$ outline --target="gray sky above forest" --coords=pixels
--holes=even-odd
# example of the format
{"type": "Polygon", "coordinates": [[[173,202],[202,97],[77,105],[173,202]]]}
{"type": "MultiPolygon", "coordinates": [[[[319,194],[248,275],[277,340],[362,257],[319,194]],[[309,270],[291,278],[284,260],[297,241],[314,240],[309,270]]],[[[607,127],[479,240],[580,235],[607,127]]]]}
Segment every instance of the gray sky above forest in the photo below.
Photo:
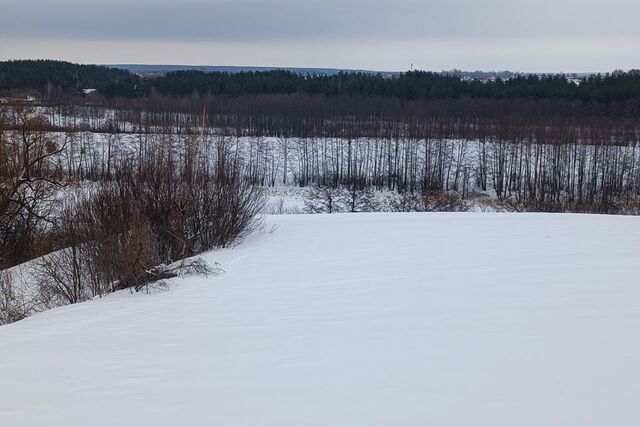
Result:
{"type": "Polygon", "coordinates": [[[324,0],[102,0],[0,0],[0,59],[37,58],[61,59],[87,63],[129,63],[360,68],[382,70],[407,70],[413,62],[415,68],[438,70],[455,68],[468,69],[559,72],[609,71],[615,69],[640,68],[640,2],[633,0],[324,0]]]}

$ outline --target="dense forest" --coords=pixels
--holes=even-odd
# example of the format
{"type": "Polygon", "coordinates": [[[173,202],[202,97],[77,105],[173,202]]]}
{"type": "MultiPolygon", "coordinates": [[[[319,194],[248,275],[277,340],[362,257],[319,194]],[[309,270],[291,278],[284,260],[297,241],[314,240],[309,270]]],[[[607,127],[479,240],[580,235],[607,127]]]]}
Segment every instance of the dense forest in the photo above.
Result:
{"type": "Polygon", "coordinates": [[[587,76],[578,83],[561,75],[540,76],[534,75],[520,75],[510,79],[481,80],[461,78],[452,74],[417,71],[411,71],[394,76],[366,73],[340,73],[336,75],[312,74],[302,74],[284,70],[230,73],[226,72],[178,71],[151,78],[144,78],[123,70],[92,65],[81,65],[58,61],[9,61],[0,63],[0,90],[21,89],[39,90],[47,98],[62,94],[73,94],[86,88],[97,89],[104,97],[141,97],[155,95],[183,96],[195,94],[240,96],[244,95],[303,94],[330,96],[340,96],[391,97],[403,100],[423,100],[472,99],[501,100],[528,99],[606,105],[623,102],[628,105],[627,113],[636,113],[640,107],[640,73],[634,72],[587,76]]]}
{"type": "Polygon", "coordinates": [[[30,89],[40,91],[43,96],[49,98],[65,94],[76,93],[86,88],[93,88],[103,91],[108,85],[121,79],[126,79],[131,77],[130,73],[118,69],[95,65],[84,65],[74,64],[62,61],[44,60],[17,60],[0,62],[0,90],[23,89],[30,89]]]}

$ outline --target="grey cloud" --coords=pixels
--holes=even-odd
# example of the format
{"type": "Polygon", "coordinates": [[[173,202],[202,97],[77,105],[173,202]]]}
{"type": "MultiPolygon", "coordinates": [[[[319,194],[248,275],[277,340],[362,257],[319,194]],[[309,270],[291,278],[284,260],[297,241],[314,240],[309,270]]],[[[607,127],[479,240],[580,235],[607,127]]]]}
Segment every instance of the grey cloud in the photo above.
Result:
{"type": "Polygon", "coordinates": [[[67,0],[52,2],[47,0],[15,1],[0,0],[3,12],[0,16],[0,35],[74,37],[113,39],[239,41],[312,40],[324,39],[415,40],[423,39],[450,40],[472,38],[511,38],[565,36],[584,37],[613,36],[640,37],[640,27],[634,22],[640,14],[640,5],[630,0],[597,1],[593,0],[534,0],[523,2],[500,0],[470,0],[452,1],[414,0],[378,1],[356,0],[231,0],[137,1],[122,1],[98,2],[67,0]]]}
{"type": "Polygon", "coordinates": [[[38,57],[101,63],[137,62],[366,68],[404,70],[412,63],[419,67],[430,69],[458,68],[513,69],[524,71],[605,71],[614,68],[636,68],[640,66],[640,27],[636,22],[640,12],[638,0],[326,0],[110,0],[0,0],[0,59],[38,57]]]}

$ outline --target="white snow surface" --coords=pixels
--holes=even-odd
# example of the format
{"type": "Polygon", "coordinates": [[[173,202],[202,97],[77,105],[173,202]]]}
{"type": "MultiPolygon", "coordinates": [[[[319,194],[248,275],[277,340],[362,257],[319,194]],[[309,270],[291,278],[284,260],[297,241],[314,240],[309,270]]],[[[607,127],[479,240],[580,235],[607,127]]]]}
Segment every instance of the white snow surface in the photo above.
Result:
{"type": "Polygon", "coordinates": [[[207,253],[204,259],[220,262],[224,275],[174,279],[169,290],[147,294],[118,293],[102,299],[52,310],[0,329],[0,425],[5,426],[441,426],[639,426],[640,414],[640,217],[536,214],[395,214],[292,215],[268,217],[266,226],[278,225],[273,233],[256,233],[235,248],[207,253]]]}

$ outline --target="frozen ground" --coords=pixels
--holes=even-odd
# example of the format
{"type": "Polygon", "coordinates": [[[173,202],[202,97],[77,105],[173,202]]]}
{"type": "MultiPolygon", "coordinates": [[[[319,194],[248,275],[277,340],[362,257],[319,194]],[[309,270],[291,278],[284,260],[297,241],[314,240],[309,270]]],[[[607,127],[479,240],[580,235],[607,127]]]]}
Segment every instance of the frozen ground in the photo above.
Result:
{"type": "Polygon", "coordinates": [[[237,248],[208,254],[207,259],[218,261],[226,272],[218,277],[176,279],[170,289],[148,295],[120,293],[104,299],[48,311],[0,329],[0,425],[6,426],[369,426],[640,426],[640,217],[527,214],[396,214],[286,215],[267,219],[279,227],[272,233],[254,235],[237,248]]]}

